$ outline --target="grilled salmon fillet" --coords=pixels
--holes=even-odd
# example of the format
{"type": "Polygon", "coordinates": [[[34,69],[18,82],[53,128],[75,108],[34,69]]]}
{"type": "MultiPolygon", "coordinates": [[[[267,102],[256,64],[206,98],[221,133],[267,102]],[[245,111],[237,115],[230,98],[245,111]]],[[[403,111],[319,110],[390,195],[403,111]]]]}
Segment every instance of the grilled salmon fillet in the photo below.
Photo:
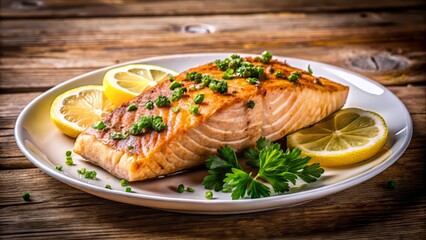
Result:
{"type": "MultiPolygon", "coordinates": [[[[299,69],[296,69],[276,60],[272,60],[266,65],[257,58],[248,57],[243,59],[265,69],[264,79],[257,85],[250,84],[246,78],[234,78],[227,81],[228,92],[224,94],[214,92],[208,88],[186,92],[183,98],[174,102],[168,107],[155,107],[151,110],[144,107],[147,101],[154,100],[161,95],[168,96],[172,94],[169,81],[165,81],[108,114],[103,120],[107,127],[101,131],[90,127],[79,135],[72,150],[89,161],[100,166],[119,178],[135,181],[153,178],[203,164],[208,155],[216,154],[216,149],[224,145],[231,146],[234,150],[239,151],[255,144],[256,140],[263,136],[273,142],[292,132],[316,123],[342,107],[346,100],[349,88],[323,78],[317,78],[299,69]],[[161,116],[167,128],[160,132],[149,130],[140,135],[130,135],[121,140],[111,140],[111,134],[128,131],[133,122],[137,122],[143,116],[161,116]],[[194,104],[193,100],[194,96],[201,93],[205,95],[204,101],[198,105],[200,115],[194,115],[187,110],[194,104]],[[302,74],[295,82],[288,81],[286,77],[278,78],[274,75],[279,70],[285,77],[297,70],[302,74]],[[127,111],[127,106],[134,104],[138,107],[136,111],[127,111]],[[249,101],[255,102],[253,109],[246,106],[249,101]],[[178,113],[171,110],[176,107],[180,107],[178,113]]],[[[181,82],[186,89],[195,83],[185,80],[187,72],[198,72],[204,74],[209,74],[217,79],[222,79],[222,72],[212,63],[190,69],[176,76],[175,81],[181,82]]]]}

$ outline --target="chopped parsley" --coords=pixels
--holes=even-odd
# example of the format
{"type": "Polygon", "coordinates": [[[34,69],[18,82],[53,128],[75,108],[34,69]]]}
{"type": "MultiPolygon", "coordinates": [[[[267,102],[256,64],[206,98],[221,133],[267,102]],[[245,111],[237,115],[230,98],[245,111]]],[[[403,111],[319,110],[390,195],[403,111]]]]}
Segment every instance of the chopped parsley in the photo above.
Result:
{"type": "Polygon", "coordinates": [[[204,94],[197,94],[193,99],[194,103],[199,104],[203,102],[204,100],[204,94]]]}
{"type": "Polygon", "coordinates": [[[324,171],[317,163],[307,165],[311,157],[300,157],[301,151],[296,148],[291,151],[288,149],[284,152],[279,144],[273,144],[264,138],[260,138],[256,143],[256,148],[249,148],[244,154],[248,159],[247,165],[258,168],[257,174],[252,178],[252,172],[249,173],[243,170],[239,165],[235,151],[230,146],[224,146],[218,149],[218,155],[212,155],[206,161],[206,165],[209,170],[209,175],[204,178],[203,183],[204,187],[208,189],[231,191],[232,200],[243,198],[246,196],[253,198],[267,197],[271,195],[271,190],[263,181],[269,183],[275,193],[282,193],[290,190],[290,183],[295,184],[298,178],[307,183],[316,181],[324,171]]]}
{"type": "Polygon", "coordinates": [[[22,195],[22,198],[26,201],[30,201],[30,194],[28,192],[24,192],[22,195]]]}
{"type": "Polygon", "coordinates": [[[131,150],[134,149],[134,146],[129,145],[127,148],[129,149],[127,150],[131,150]]]}
{"type": "Polygon", "coordinates": [[[288,80],[290,80],[291,82],[295,82],[297,81],[300,76],[301,78],[301,73],[297,71],[292,72],[288,77],[287,76],[288,80]]]}
{"type": "Polygon", "coordinates": [[[107,184],[106,183],[105,188],[112,190],[112,189],[111,185],[107,184]]]}
{"type": "Polygon", "coordinates": [[[105,123],[103,121],[99,121],[95,123],[92,127],[93,128],[99,130],[104,130],[106,127],[105,123]]]}
{"type": "Polygon", "coordinates": [[[198,115],[200,114],[199,112],[199,108],[197,106],[193,105],[192,105],[188,108],[188,111],[194,115],[198,115]]]}
{"type": "Polygon", "coordinates": [[[249,100],[246,105],[247,105],[248,108],[253,109],[255,105],[255,104],[253,100],[249,100]]]}
{"type": "Polygon", "coordinates": [[[150,100],[145,103],[145,107],[150,110],[154,108],[154,102],[150,100]]]}
{"type": "Polygon", "coordinates": [[[170,105],[170,101],[166,96],[160,95],[155,101],[155,105],[158,107],[165,107],[170,105]]]}
{"type": "Polygon", "coordinates": [[[191,192],[191,193],[196,191],[192,188],[191,187],[187,187],[186,191],[191,192]]]}
{"type": "Polygon", "coordinates": [[[134,111],[138,109],[136,105],[134,104],[132,104],[128,106],[127,111],[134,111]]]}
{"type": "Polygon", "coordinates": [[[174,77],[170,75],[169,78],[170,83],[171,82],[175,81],[174,77]]]}
{"type": "Polygon", "coordinates": [[[62,171],[62,167],[63,166],[59,165],[55,167],[56,170],[61,171],[62,171]]]}
{"type": "Polygon", "coordinates": [[[177,101],[183,97],[184,92],[183,88],[177,87],[179,88],[175,88],[172,93],[172,95],[170,99],[172,101],[177,101]]]}
{"type": "Polygon", "coordinates": [[[175,89],[183,86],[183,84],[179,83],[181,82],[175,81],[171,83],[169,87],[171,89],[169,90],[174,90],[175,89]]]}
{"type": "Polygon", "coordinates": [[[261,56],[260,58],[263,63],[269,63],[272,58],[272,54],[268,51],[264,51],[261,56]]]}
{"type": "Polygon", "coordinates": [[[229,68],[223,73],[222,77],[223,79],[228,80],[232,78],[233,76],[234,70],[233,68],[229,68]]]}
{"type": "Polygon", "coordinates": [[[128,192],[132,192],[132,191],[131,187],[126,187],[125,191],[128,192]]]}

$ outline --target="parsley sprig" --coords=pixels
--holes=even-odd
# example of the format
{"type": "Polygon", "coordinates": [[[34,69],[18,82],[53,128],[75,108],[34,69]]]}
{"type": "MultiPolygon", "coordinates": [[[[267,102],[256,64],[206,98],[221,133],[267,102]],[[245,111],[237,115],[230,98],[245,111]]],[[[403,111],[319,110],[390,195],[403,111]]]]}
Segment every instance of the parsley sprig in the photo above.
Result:
{"type": "Polygon", "coordinates": [[[212,155],[206,161],[206,165],[209,170],[209,175],[204,178],[203,184],[205,188],[217,191],[223,190],[232,192],[232,199],[238,199],[246,197],[255,198],[267,197],[271,195],[271,188],[264,183],[269,183],[272,188],[274,193],[283,193],[290,190],[290,183],[295,184],[298,178],[308,183],[316,181],[324,171],[318,163],[307,165],[311,157],[300,157],[301,151],[296,148],[291,151],[288,149],[284,152],[278,144],[274,144],[270,142],[265,138],[260,138],[256,143],[256,147],[248,149],[243,155],[248,159],[246,164],[259,169],[254,176],[253,172],[246,172],[239,164],[235,151],[230,146],[224,146],[218,149],[218,155],[212,155]]]}

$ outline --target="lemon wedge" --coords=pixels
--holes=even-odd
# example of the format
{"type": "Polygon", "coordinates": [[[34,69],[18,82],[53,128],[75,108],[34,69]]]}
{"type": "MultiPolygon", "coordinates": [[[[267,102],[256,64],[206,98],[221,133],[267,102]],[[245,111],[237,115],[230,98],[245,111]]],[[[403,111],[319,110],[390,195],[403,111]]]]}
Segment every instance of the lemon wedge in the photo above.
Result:
{"type": "Polygon", "coordinates": [[[287,143],[288,147],[293,148],[297,147],[301,150],[303,155],[310,156],[314,162],[319,162],[322,167],[335,167],[353,164],[369,159],[382,149],[386,141],[388,134],[388,129],[384,120],[380,115],[376,113],[355,108],[348,108],[337,112],[316,124],[308,128],[302,129],[287,136],[287,143]]]}
{"type": "Polygon", "coordinates": [[[163,67],[153,65],[141,64],[131,64],[109,70],[105,75],[103,79],[103,85],[105,92],[105,94],[110,101],[117,106],[129,101],[139,95],[146,90],[167,79],[178,74],[177,72],[163,67]]]}
{"type": "Polygon", "coordinates": [[[103,87],[99,85],[89,85],[80,87],[69,90],[56,97],[51,106],[50,115],[51,120],[58,129],[63,133],[75,139],[85,128],[91,126],[94,122],[98,121],[105,115],[115,107],[104,95],[103,87]]]}

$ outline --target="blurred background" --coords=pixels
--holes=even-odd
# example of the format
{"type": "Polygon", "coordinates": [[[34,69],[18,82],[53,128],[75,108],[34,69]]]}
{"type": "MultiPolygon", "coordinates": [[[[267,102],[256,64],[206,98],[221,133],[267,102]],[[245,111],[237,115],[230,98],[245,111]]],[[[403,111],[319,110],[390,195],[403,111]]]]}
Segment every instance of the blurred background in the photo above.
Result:
{"type": "Polygon", "coordinates": [[[426,0],[262,0],[185,0],[181,1],[167,0],[128,1],[120,0],[1,0],[0,19],[0,238],[73,238],[77,239],[96,238],[137,238],[160,239],[193,238],[281,238],[348,239],[352,238],[421,239],[426,233],[425,224],[426,201],[424,189],[426,127],[426,7],[426,0]],[[256,214],[247,214],[228,216],[202,216],[171,213],[114,202],[98,198],[63,184],[44,173],[29,162],[16,145],[13,131],[17,116],[28,103],[47,89],[86,72],[118,63],[154,56],[188,53],[221,52],[258,54],[268,49],[273,55],[300,58],[327,63],[360,73],[386,86],[402,100],[409,110],[414,124],[414,134],[410,145],[402,158],[378,176],[345,191],[299,206],[256,214]],[[26,205],[20,196],[24,190],[38,195],[39,201],[26,205]],[[397,181],[397,190],[385,189],[389,180],[397,181]]]}

